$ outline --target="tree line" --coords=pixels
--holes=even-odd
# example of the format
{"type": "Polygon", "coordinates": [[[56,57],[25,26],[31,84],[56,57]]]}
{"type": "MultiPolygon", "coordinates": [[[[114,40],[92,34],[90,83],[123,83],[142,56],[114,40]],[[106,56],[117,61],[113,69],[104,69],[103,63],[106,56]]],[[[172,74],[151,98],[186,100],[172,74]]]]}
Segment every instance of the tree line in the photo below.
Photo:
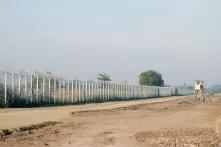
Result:
{"type": "MultiPolygon", "coordinates": [[[[139,83],[140,85],[153,86],[160,86],[160,87],[164,86],[164,82],[163,78],[161,74],[153,70],[148,70],[150,71],[147,71],[140,73],[139,78],[139,83]]],[[[97,79],[103,81],[111,81],[111,80],[110,76],[105,73],[101,73],[97,75],[97,79]]]]}

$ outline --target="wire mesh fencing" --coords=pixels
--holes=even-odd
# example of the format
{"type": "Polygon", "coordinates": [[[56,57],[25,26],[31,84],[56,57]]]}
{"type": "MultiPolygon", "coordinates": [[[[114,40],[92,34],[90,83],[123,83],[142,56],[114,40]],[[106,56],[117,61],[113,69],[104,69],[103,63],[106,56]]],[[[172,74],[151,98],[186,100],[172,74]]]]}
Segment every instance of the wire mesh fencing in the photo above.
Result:
{"type": "Polygon", "coordinates": [[[189,89],[178,88],[172,87],[160,87],[150,86],[136,85],[124,84],[110,81],[110,82],[105,81],[85,80],[78,79],[72,78],[68,78],[56,76],[52,74],[38,73],[17,72],[13,71],[0,71],[0,106],[4,107],[28,107],[50,105],[62,105],[82,103],[91,102],[101,102],[119,100],[141,99],[155,97],[161,97],[183,95],[189,95],[193,94],[193,90],[189,89]]]}

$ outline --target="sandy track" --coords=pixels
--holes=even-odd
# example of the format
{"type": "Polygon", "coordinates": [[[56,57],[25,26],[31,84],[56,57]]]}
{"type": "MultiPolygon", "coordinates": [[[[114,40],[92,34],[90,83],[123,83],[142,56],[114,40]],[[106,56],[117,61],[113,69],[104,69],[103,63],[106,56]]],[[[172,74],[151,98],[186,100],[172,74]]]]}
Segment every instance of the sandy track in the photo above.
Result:
{"type": "Polygon", "coordinates": [[[32,146],[79,147],[112,147],[110,146],[119,147],[152,147],[156,146],[169,147],[176,147],[178,146],[183,147],[187,146],[206,147],[216,147],[221,146],[221,141],[219,137],[221,114],[221,95],[212,96],[213,102],[202,103],[193,101],[190,97],[165,102],[149,103],[139,103],[115,107],[111,106],[108,110],[96,109],[85,110],[81,112],[77,111],[70,111],[69,115],[57,124],[39,129],[30,130],[22,132],[15,133],[12,135],[4,137],[0,140],[0,146],[8,147],[19,146],[25,147],[32,146]]]}
{"type": "Polygon", "coordinates": [[[79,111],[96,110],[111,109],[120,107],[124,107],[132,105],[147,103],[160,102],[183,98],[185,97],[168,97],[164,98],[159,98],[142,100],[130,101],[107,102],[105,103],[96,103],[81,105],[66,106],[54,107],[34,108],[28,108],[8,109],[0,109],[0,129],[16,128],[21,126],[25,126],[35,124],[41,123],[47,121],[61,121],[64,119],[68,118],[70,113],[75,111],[79,111]]]}

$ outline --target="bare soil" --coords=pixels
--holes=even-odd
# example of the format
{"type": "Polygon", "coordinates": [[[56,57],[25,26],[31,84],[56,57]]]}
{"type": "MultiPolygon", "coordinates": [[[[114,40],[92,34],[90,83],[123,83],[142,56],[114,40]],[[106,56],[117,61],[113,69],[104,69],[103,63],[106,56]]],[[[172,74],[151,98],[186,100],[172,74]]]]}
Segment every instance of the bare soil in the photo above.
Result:
{"type": "Polygon", "coordinates": [[[68,117],[62,119],[52,124],[27,127],[23,130],[17,130],[10,135],[2,136],[0,140],[0,146],[7,147],[28,147],[32,146],[37,147],[45,146],[60,147],[221,147],[221,95],[211,96],[213,102],[198,102],[193,100],[192,97],[188,97],[164,102],[146,103],[136,103],[125,106],[126,105],[120,105],[107,109],[96,109],[68,112],[68,117]]]}

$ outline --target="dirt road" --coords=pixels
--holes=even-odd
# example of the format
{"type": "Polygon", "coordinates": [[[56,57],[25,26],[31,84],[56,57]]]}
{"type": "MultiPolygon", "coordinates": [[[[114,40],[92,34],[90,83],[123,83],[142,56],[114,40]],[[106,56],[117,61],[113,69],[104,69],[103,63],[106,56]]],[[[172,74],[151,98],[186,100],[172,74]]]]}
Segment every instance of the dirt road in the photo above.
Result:
{"type": "Polygon", "coordinates": [[[195,101],[190,97],[163,102],[147,103],[143,102],[141,103],[133,102],[129,105],[119,105],[114,107],[114,104],[106,110],[95,108],[97,109],[84,109],[84,111],[68,111],[68,116],[61,119],[57,122],[49,122],[44,125],[24,128],[8,136],[5,136],[0,139],[0,146],[9,147],[15,147],[19,146],[26,147],[32,146],[73,147],[157,147],[191,147],[217,147],[221,145],[221,95],[216,95],[212,97],[212,102],[201,103],[195,101]]]}
{"type": "Polygon", "coordinates": [[[48,121],[61,121],[64,119],[69,118],[69,115],[71,112],[80,111],[101,110],[112,109],[120,107],[126,107],[132,105],[142,104],[146,103],[161,102],[173,100],[182,98],[184,97],[166,97],[164,98],[158,98],[141,100],[129,101],[124,101],[100,103],[94,103],[82,105],[77,105],[67,106],[55,107],[35,108],[28,108],[8,109],[0,109],[0,129],[16,128],[21,126],[25,126],[35,124],[42,123],[48,121]]]}

